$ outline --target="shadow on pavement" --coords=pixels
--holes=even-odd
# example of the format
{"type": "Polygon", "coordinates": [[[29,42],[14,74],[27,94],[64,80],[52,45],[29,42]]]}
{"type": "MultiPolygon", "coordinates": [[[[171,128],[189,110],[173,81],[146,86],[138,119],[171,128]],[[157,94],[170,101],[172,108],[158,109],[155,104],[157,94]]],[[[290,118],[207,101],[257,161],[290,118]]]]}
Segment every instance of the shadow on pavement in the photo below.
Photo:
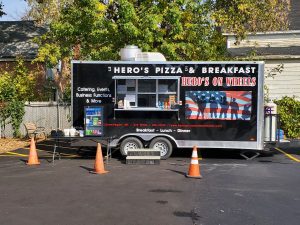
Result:
{"type": "Polygon", "coordinates": [[[184,175],[185,177],[186,173],[181,171],[171,169],[167,169],[167,170],[178,174],[183,175],[184,175]]]}
{"type": "Polygon", "coordinates": [[[79,166],[82,168],[88,171],[89,172],[95,171],[94,170],[94,169],[89,167],[83,166],[79,166]]]}
{"type": "Polygon", "coordinates": [[[277,147],[281,149],[287,153],[290,154],[296,155],[300,155],[300,140],[298,139],[292,139],[290,140],[289,140],[285,142],[281,142],[277,144],[277,147]]]}
{"type": "MultiPolygon", "coordinates": [[[[198,148],[198,157],[207,159],[211,158],[220,159],[235,159],[246,160],[240,154],[242,150],[232,149],[204,149],[198,148]]],[[[191,158],[192,153],[192,149],[175,149],[172,155],[173,158],[191,158]]],[[[267,152],[263,151],[265,152],[261,152],[261,155],[258,157],[269,157],[273,155],[273,151],[267,152]]],[[[249,155],[253,154],[250,150],[249,155]]]]}
{"type": "Polygon", "coordinates": [[[296,155],[300,155],[300,146],[298,147],[291,147],[279,148],[281,149],[287,153],[289,154],[296,155]]]}
{"type": "MultiPolygon", "coordinates": [[[[76,159],[94,159],[96,154],[96,147],[77,147],[71,146],[70,141],[60,141],[56,152],[59,152],[61,154],[61,158],[76,159]]],[[[198,157],[206,159],[232,159],[245,160],[240,154],[241,150],[225,149],[206,149],[198,148],[198,157]]],[[[36,143],[36,147],[38,151],[39,158],[43,159],[50,158],[53,156],[55,141],[48,139],[46,140],[41,140],[36,143]]],[[[179,160],[183,158],[190,160],[192,153],[192,149],[182,149],[174,148],[173,152],[171,157],[176,160],[177,159],[179,160]]],[[[117,159],[123,163],[125,163],[125,157],[123,157],[118,149],[112,149],[111,154],[111,158],[117,159]]],[[[283,147],[282,149],[288,153],[293,154],[299,155],[300,144],[299,148],[293,147],[283,147]]],[[[270,157],[274,154],[282,154],[275,150],[267,152],[261,152],[260,158],[270,157]]],[[[22,154],[28,154],[28,145],[27,149],[18,149],[14,152],[22,154]]],[[[102,151],[105,160],[107,154],[107,149],[103,146],[102,151]]],[[[249,154],[251,155],[251,151],[249,154]]]]}

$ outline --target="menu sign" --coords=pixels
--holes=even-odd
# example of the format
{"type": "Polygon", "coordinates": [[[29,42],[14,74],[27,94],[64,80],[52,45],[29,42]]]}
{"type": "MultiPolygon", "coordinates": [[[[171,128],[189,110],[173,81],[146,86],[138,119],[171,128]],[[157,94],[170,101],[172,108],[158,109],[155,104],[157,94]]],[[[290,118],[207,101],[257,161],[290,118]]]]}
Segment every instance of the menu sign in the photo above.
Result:
{"type": "Polygon", "coordinates": [[[85,136],[103,136],[103,107],[99,106],[88,106],[86,107],[85,108],[85,116],[84,120],[85,124],[85,136]]]}

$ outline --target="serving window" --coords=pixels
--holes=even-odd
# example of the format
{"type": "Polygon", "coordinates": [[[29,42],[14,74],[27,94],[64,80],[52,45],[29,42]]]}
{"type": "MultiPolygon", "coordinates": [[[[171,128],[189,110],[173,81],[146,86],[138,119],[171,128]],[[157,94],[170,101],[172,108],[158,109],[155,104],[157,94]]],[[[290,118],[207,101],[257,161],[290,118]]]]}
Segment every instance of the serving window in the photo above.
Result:
{"type": "Polygon", "coordinates": [[[180,77],[162,77],[164,76],[156,77],[137,77],[139,76],[134,77],[116,76],[112,78],[115,79],[115,91],[116,89],[115,97],[117,105],[117,109],[124,110],[131,110],[135,109],[146,110],[168,110],[174,109],[178,106],[179,100],[179,87],[180,77]]]}

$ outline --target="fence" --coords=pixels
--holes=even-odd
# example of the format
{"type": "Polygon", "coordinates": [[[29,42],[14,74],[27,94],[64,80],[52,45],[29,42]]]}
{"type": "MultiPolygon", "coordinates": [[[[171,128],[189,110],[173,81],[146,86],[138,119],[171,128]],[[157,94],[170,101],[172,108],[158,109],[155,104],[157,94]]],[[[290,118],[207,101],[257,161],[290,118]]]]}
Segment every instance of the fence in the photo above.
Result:
{"type": "MultiPolygon", "coordinates": [[[[58,104],[55,102],[29,102],[31,103],[26,103],[25,108],[25,114],[23,118],[23,122],[20,127],[20,131],[23,137],[27,134],[23,123],[28,122],[32,122],[39,126],[45,127],[47,133],[54,129],[62,129],[71,127],[71,106],[68,104],[58,104]]],[[[7,127],[1,135],[7,137],[13,137],[13,130],[10,124],[5,126],[7,127]]]]}

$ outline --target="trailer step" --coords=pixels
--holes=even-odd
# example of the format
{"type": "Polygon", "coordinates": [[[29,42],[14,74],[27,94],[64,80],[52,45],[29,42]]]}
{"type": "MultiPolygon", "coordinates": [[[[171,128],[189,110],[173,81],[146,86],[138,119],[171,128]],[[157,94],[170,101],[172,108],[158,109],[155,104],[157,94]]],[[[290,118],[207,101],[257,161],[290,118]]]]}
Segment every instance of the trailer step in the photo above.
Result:
{"type": "Polygon", "coordinates": [[[160,164],[160,160],[158,159],[126,159],[126,164],[131,165],[158,165],[160,164]]]}
{"type": "Polygon", "coordinates": [[[135,165],[159,165],[160,163],[160,152],[159,150],[149,149],[135,149],[131,150],[128,150],[126,160],[126,164],[135,165]]]}
{"type": "Polygon", "coordinates": [[[159,150],[149,149],[136,149],[132,150],[128,150],[127,155],[128,156],[160,156],[160,152],[159,150]]]}
{"type": "Polygon", "coordinates": [[[156,160],[160,160],[160,156],[127,156],[126,159],[145,159],[156,160]]]}

